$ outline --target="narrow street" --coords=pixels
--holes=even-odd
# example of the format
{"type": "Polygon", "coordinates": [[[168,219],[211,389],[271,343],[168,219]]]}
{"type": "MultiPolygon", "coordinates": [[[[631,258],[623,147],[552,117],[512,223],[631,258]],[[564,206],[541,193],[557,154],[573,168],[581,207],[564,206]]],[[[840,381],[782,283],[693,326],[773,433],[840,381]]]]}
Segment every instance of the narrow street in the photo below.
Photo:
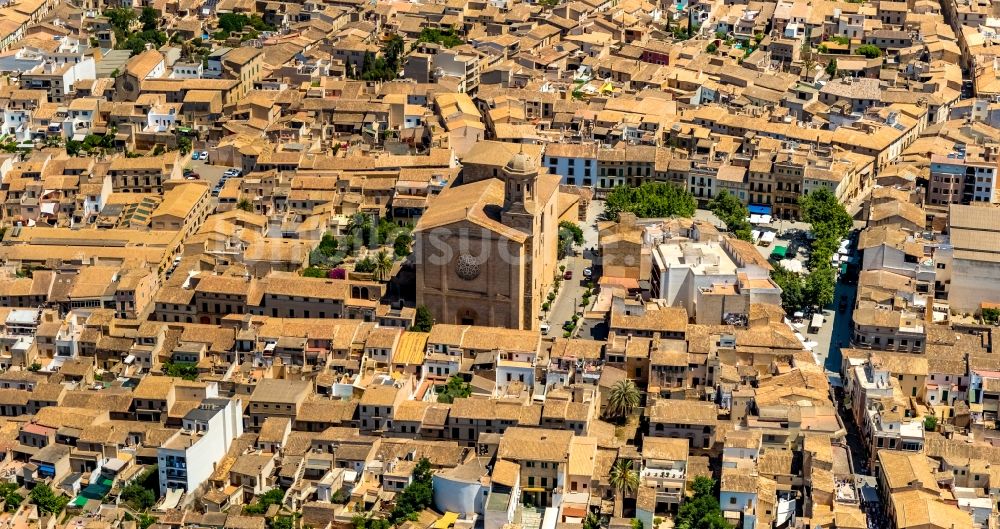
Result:
{"type": "Polygon", "coordinates": [[[589,267],[593,267],[592,254],[588,249],[597,247],[598,241],[597,219],[604,207],[603,201],[590,201],[586,216],[586,221],[579,223],[584,235],[584,241],[582,245],[575,246],[575,254],[567,257],[561,262],[572,275],[571,279],[562,281],[561,286],[556,298],[547,314],[543,314],[543,320],[550,325],[549,336],[554,337],[562,336],[564,332],[563,325],[572,318],[573,314],[585,308],[579,306],[586,288],[589,279],[584,277],[584,270],[589,267]]]}
{"type": "Polygon", "coordinates": [[[584,269],[590,266],[590,261],[578,256],[567,257],[563,262],[566,266],[566,270],[572,272],[572,279],[562,281],[560,289],[550,311],[545,320],[551,327],[550,336],[562,336],[563,331],[562,327],[565,322],[571,319],[576,310],[583,310],[578,305],[586,288],[582,285],[586,282],[583,276],[584,269]]]}
{"type": "Polygon", "coordinates": [[[828,372],[841,373],[841,347],[849,347],[850,341],[852,314],[856,292],[856,286],[837,281],[833,306],[823,311],[828,322],[820,328],[819,333],[812,335],[817,343],[816,353],[821,363],[828,372]],[[841,298],[846,299],[846,309],[842,314],[838,309],[841,298]],[[829,319],[833,319],[830,325],[829,319]]]}

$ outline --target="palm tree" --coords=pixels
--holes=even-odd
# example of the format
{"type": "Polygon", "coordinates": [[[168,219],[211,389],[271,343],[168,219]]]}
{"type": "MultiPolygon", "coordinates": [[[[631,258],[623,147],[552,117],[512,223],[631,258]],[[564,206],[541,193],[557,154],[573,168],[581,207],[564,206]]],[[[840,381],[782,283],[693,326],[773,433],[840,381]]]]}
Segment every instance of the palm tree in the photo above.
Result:
{"type": "Polygon", "coordinates": [[[393,264],[393,260],[389,253],[384,248],[375,255],[375,263],[374,278],[378,281],[383,281],[387,279],[392,270],[393,264]]]}
{"type": "Polygon", "coordinates": [[[372,229],[372,220],[370,216],[360,212],[359,212],[352,215],[347,226],[347,233],[355,236],[356,239],[360,241],[362,245],[367,246],[368,242],[367,238],[372,229]]]}
{"type": "Polygon", "coordinates": [[[639,406],[640,400],[640,394],[638,389],[632,380],[624,379],[617,382],[611,389],[606,410],[606,415],[611,418],[621,419],[628,416],[639,406]]]}
{"type": "Polygon", "coordinates": [[[631,460],[623,459],[618,459],[613,466],[609,478],[609,483],[613,489],[617,491],[615,506],[615,517],[621,517],[622,513],[624,498],[636,491],[639,485],[639,475],[633,468],[633,464],[631,460]]]}
{"type": "Polygon", "coordinates": [[[250,201],[246,198],[241,198],[238,202],[236,206],[237,209],[247,212],[252,212],[253,207],[250,201]]]}
{"type": "Polygon", "coordinates": [[[600,518],[594,513],[592,512],[587,514],[587,515],[583,521],[583,529],[600,529],[601,523],[600,518]]]}

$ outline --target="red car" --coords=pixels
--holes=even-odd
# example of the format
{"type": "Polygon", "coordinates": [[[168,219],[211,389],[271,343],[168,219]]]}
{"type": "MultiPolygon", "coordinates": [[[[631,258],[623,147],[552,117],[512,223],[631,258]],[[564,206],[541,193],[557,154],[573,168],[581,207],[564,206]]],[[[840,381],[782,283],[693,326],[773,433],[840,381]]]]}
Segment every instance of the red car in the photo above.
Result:
{"type": "Polygon", "coordinates": [[[564,278],[565,280],[569,280],[572,279],[573,275],[572,271],[571,270],[567,270],[564,274],[564,278]]]}

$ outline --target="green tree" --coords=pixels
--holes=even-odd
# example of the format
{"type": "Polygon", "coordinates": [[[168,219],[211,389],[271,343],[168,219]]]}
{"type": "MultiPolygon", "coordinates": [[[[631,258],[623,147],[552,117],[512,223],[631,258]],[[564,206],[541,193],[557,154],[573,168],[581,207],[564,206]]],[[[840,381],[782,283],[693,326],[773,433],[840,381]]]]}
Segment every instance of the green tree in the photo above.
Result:
{"type": "Polygon", "coordinates": [[[0,482],[0,498],[2,498],[5,504],[5,510],[8,512],[15,512],[22,502],[23,502],[24,498],[19,491],[20,489],[17,483],[6,481],[4,482],[0,482]]]}
{"type": "Polygon", "coordinates": [[[188,136],[184,135],[180,135],[177,139],[177,146],[179,151],[181,155],[186,155],[191,152],[192,148],[192,141],[188,136]]]}
{"type": "Polygon", "coordinates": [[[860,46],[855,50],[856,53],[864,56],[870,59],[881,57],[882,53],[881,49],[874,45],[868,44],[860,46]]]}
{"type": "Polygon", "coordinates": [[[152,525],[157,522],[157,518],[147,514],[140,514],[137,520],[136,519],[139,529],[148,529],[152,525]]]}
{"type": "Polygon", "coordinates": [[[601,521],[598,515],[592,512],[589,512],[583,521],[583,529],[601,529],[601,521]]]}
{"type": "Polygon", "coordinates": [[[695,497],[707,495],[708,496],[715,496],[715,481],[704,476],[698,476],[693,480],[691,485],[692,491],[695,497]]]}
{"type": "Polygon", "coordinates": [[[787,312],[793,312],[803,307],[806,303],[805,292],[805,285],[802,275],[791,271],[779,265],[775,264],[771,276],[772,280],[782,289],[782,303],[787,312]]]}
{"type": "Polygon", "coordinates": [[[375,262],[370,256],[366,256],[365,258],[355,263],[354,271],[360,273],[374,273],[376,266],[375,262]]]}
{"type": "Polygon", "coordinates": [[[932,415],[928,415],[924,417],[923,425],[925,431],[935,431],[938,421],[937,417],[932,415]]]}
{"type": "Polygon", "coordinates": [[[253,206],[251,202],[246,198],[241,198],[236,205],[236,209],[241,210],[247,212],[253,212],[253,206]]]}
{"type": "Polygon", "coordinates": [[[433,316],[428,308],[424,305],[417,306],[414,324],[411,330],[421,332],[429,332],[433,326],[434,322],[433,316]]]}
{"type": "Polygon", "coordinates": [[[390,81],[396,78],[398,73],[398,67],[391,65],[384,54],[376,55],[371,52],[366,52],[363,58],[361,70],[356,77],[366,81],[390,81]]]}
{"type": "Polygon", "coordinates": [[[222,38],[217,40],[223,40],[228,37],[231,33],[244,31],[247,26],[256,31],[274,31],[275,27],[265,22],[260,16],[255,14],[249,16],[237,13],[225,13],[218,16],[218,24],[219,30],[216,35],[221,35],[222,38]]]}
{"type": "Polygon", "coordinates": [[[572,248],[573,244],[582,244],[584,239],[582,229],[574,223],[569,221],[561,221],[559,224],[557,258],[562,259],[569,253],[572,248]]]}
{"type": "Polygon", "coordinates": [[[18,492],[12,492],[4,497],[5,505],[5,510],[8,512],[15,512],[20,506],[24,502],[24,497],[18,492]]]}
{"type": "Polygon", "coordinates": [[[716,54],[718,50],[718,46],[713,42],[706,47],[706,51],[710,54],[716,54]]]}
{"type": "Polygon", "coordinates": [[[196,364],[188,362],[178,362],[176,363],[167,361],[163,365],[162,371],[165,375],[191,381],[197,380],[199,373],[196,364]]]}
{"type": "Polygon", "coordinates": [[[805,279],[804,292],[807,303],[814,306],[825,307],[833,302],[835,295],[836,278],[833,269],[829,266],[819,266],[807,275],[805,279]]]}
{"type": "Polygon", "coordinates": [[[319,278],[324,278],[324,279],[328,277],[328,269],[313,266],[306,268],[302,271],[302,277],[319,278]]]}
{"type": "Polygon", "coordinates": [[[695,199],[685,188],[670,183],[654,182],[648,182],[636,187],[627,185],[616,187],[606,198],[604,216],[611,220],[617,220],[619,212],[630,212],[641,218],[671,217],[672,216],[689,217],[693,216],[697,206],[695,199]]]}
{"type": "Polygon", "coordinates": [[[276,516],[270,521],[269,526],[270,529],[294,529],[294,516],[282,515],[280,516],[276,516]]]}
{"type": "Polygon", "coordinates": [[[730,525],[723,516],[717,499],[714,480],[700,475],[692,482],[693,497],[682,503],[675,518],[675,527],[689,529],[731,529],[730,525]]]}
{"type": "Polygon", "coordinates": [[[374,262],[374,279],[377,281],[386,281],[391,273],[394,262],[391,254],[389,254],[386,250],[382,249],[375,255],[374,262]]]}
{"type": "Polygon", "coordinates": [[[752,227],[748,220],[749,212],[747,208],[739,198],[725,190],[723,190],[707,203],[707,208],[710,210],[721,220],[726,224],[728,230],[734,234],[737,238],[748,242],[752,242],[752,227]]]}
{"type": "Polygon", "coordinates": [[[142,9],[140,17],[140,21],[143,25],[143,30],[145,31],[156,30],[158,26],[160,13],[156,9],[147,6],[142,9]]]}
{"type": "Polygon", "coordinates": [[[338,242],[333,233],[328,231],[323,235],[317,248],[324,257],[331,257],[336,253],[338,246],[338,242]]]}
{"type": "Polygon", "coordinates": [[[838,69],[838,65],[836,59],[831,58],[827,64],[825,68],[826,73],[831,77],[835,77],[837,73],[838,69]]]}
{"type": "Polygon", "coordinates": [[[372,244],[377,243],[377,240],[373,240],[373,237],[377,237],[377,232],[373,231],[373,223],[372,216],[359,212],[352,215],[348,222],[347,228],[347,232],[353,236],[365,246],[372,244]]]}
{"type": "Polygon", "coordinates": [[[609,483],[614,490],[618,493],[615,503],[615,517],[621,517],[624,498],[637,490],[639,485],[639,476],[634,468],[631,460],[623,459],[619,459],[614,463],[609,476],[609,483]]]}
{"type": "Polygon", "coordinates": [[[381,518],[373,518],[370,512],[368,515],[362,514],[355,515],[352,519],[352,524],[355,529],[389,529],[393,526],[388,520],[381,518]]]}
{"type": "Polygon", "coordinates": [[[129,484],[123,488],[120,494],[120,498],[126,502],[131,508],[137,511],[144,511],[154,506],[157,500],[156,494],[152,491],[142,486],[139,482],[129,484]]]}
{"type": "Polygon", "coordinates": [[[564,220],[559,223],[559,230],[567,232],[573,243],[578,244],[583,244],[584,240],[584,236],[582,228],[578,224],[564,220]]]}
{"type": "Polygon", "coordinates": [[[271,505],[281,505],[284,501],[285,491],[280,488],[273,488],[263,494],[253,503],[244,506],[243,513],[249,515],[261,515],[267,512],[271,505]]]}
{"type": "Polygon", "coordinates": [[[466,398],[470,397],[472,392],[471,385],[467,383],[460,377],[456,375],[450,378],[442,389],[438,394],[437,402],[442,403],[453,403],[455,398],[466,398]]]}
{"type": "Polygon", "coordinates": [[[447,48],[451,48],[465,43],[463,40],[455,34],[454,28],[436,28],[424,26],[418,38],[418,42],[426,42],[439,44],[447,48]]]}
{"type": "Polygon", "coordinates": [[[412,475],[410,484],[397,496],[395,504],[388,517],[388,521],[393,525],[398,525],[407,520],[415,520],[418,513],[432,504],[433,500],[432,477],[430,463],[427,458],[421,458],[415,467],[412,475]]]}
{"type": "Polygon", "coordinates": [[[386,59],[387,66],[395,72],[399,70],[402,66],[402,59],[404,52],[404,41],[399,35],[393,34],[384,42],[382,49],[386,59]]]}
{"type": "Polygon", "coordinates": [[[52,488],[43,483],[35,485],[30,492],[29,496],[32,502],[38,506],[40,512],[51,514],[60,514],[70,500],[66,497],[55,493],[52,488]]]}
{"type": "Polygon", "coordinates": [[[114,30],[117,31],[128,32],[130,24],[136,19],[136,15],[135,11],[129,8],[115,8],[106,10],[103,14],[108,20],[114,30]]]}
{"type": "Polygon", "coordinates": [[[77,156],[80,152],[83,144],[79,141],[73,140],[67,140],[65,145],[66,151],[69,156],[77,156]]]}
{"type": "Polygon", "coordinates": [[[609,418],[622,419],[629,416],[639,406],[641,396],[638,388],[631,380],[623,379],[614,384],[609,394],[606,414],[609,418]]]}
{"type": "Polygon", "coordinates": [[[818,236],[828,235],[834,237],[841,238],[845,237],[853,226],[853,220],[844,207],[830,190],[824,187],[798,199],[804,222],[812,223],[814,232],[818,236]]]}
{"type": "Polygon", "coordinates": [[[403,231],[397,235],[393,242],[394,253],[399,257],[404,257],[410,254],[410,247],[413,241],[413,237],[409,231],[403,231]]]}
{"type": "Polygon", "coordinates": [[[994,308],[984,308],[981,312],[981,316],[984,322],[991,324],[997,324],[1000,320],[1000,309],[994,308]]]}

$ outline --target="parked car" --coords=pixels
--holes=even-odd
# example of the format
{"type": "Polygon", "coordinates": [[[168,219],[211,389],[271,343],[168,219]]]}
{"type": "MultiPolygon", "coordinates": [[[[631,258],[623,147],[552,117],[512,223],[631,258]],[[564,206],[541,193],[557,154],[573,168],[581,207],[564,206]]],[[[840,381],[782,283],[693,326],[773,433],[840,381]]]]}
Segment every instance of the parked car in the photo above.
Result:
{"type": "Polygon", "coordinates": [[[207,151],[202,151],[200,157],[200,159],[207,162],[209,158],[209,155],[207,151]]]}
{"type": "Polygon", "coordinates": [[[185,178],[189,180],[196,180],[200,179],[200,175],[197,173],[192,173],[185,174],[185,178]]]}
{"type": "Polygon", "coordinates": [[[571,270],[566,270],[563,277],[565,281],[566,280],[571,280],[573,276],[573,274],[571,270]]]}
{"type": "Polygon", "coordinates": [[[191,159],[194,160],[199,160],[200,158],[200,154],[198,151],[194,151],[193,153],[192,151],[191,159]]]}
{"type": "Polygon", "coordinates": [[[840,300],[838,308],[838,312],[842,314],[846,312],[848,303],[847,300],[846,296],[842,296],[840,300]]]}
{"type": "Polygon", "coordinates": [[[583,270],[583,274],[584,278],[588,278],[592,277],[592,269],[588,267],[583,270]]]}

